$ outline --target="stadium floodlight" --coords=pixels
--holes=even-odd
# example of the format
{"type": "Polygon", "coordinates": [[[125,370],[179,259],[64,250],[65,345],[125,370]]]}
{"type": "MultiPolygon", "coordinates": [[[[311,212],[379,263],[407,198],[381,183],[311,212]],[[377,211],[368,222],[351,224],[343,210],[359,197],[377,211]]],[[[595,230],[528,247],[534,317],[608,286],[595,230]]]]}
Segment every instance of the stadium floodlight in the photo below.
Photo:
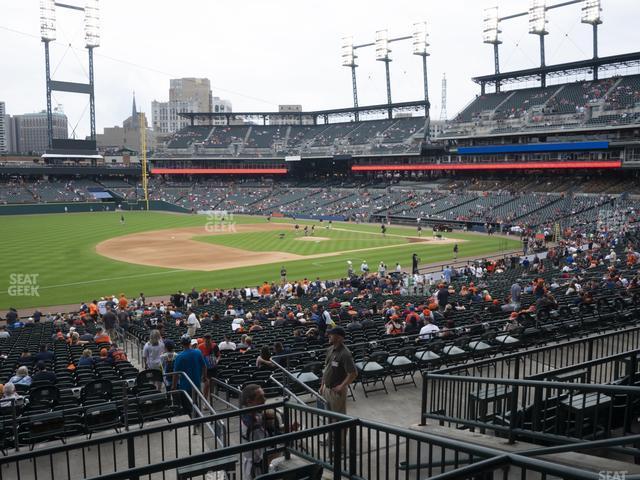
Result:
{"type": "Polygon", "coordinates": [[[529,30],[530,34],[544,35],[547,33],[546,28],[546,0],[531,0],[530,7],[528,12],[529,30]]]}
{"type": "Polygon", "coordinates": [[[343,37],[343,43],[341,48],[342,66],[351,67],[357,66],[355,63],[356,57],[354,49],[353,40],[352,35],[347,37],[343,37]]]}
{"type": "Polygon", "coordinates": [[[428,35],[426,22],[419,22],[414,24],[413,39],[413,54],[416,55],[422,55],[420,56],[428,55],[427,48],[429,45],[427,42],[428,35]]]}
{"type": "Polygon", "coordinates": [[[389,49],[388,30],[381,30],[376,32],[375,42],[376,56],[376,60],[383,61],[390,61],[390,54],[391,50],[389,49]]]}
{"type": "Polygon", "coordinates": [[[601,16],[601,0],[584,0],[582,8],[582,13],[581,22],[583,23],[595,25],[602,23],[601,16]]]}
{"type": "Polygon", "coordinates": [[[501,32],[499,29],[499,24],[498,5],[485,9],[483,33],[483,42],[489,44],[497,44],[501,43],[498,36],[501,32]]]}
{"type": "Polygon", "coordinates": [[[85,14],[85,44],[87,48],[92,48],[100,46],[100,27],[99,23],[100,19],[99,14],[99,0],[86,0],[84,12],[85,14]]]}
{"type": "Polygon", "coordinates": [[[55,0],[40,0],[40,19],[41,41],[54,41],[56,38],[56,13],[55,0]]]}

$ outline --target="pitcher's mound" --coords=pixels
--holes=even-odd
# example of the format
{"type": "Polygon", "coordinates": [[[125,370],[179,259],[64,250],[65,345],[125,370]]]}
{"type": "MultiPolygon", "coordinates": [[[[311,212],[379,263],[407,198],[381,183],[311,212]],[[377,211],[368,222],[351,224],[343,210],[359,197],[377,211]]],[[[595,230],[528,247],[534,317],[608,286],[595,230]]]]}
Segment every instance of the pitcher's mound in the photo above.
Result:
{"type": "Polygon", "coordinates": [[[318,242],[330,240],[330,238],[326,237],[306,236],[302,236],[304,237],[299,237],[294,240],[304,241],[317,242],[318,242]]]}

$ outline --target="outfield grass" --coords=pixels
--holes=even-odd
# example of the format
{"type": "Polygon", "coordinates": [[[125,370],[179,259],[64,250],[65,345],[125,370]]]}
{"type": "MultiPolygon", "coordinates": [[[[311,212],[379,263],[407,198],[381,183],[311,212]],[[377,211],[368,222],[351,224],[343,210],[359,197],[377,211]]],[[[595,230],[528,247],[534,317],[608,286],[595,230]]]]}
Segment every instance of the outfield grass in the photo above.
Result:
{"type": "MultiPolygon", "coordinates": [[[[132,297],[143,291],[147,296],[169,294],[179,289],[240,287],[279,279],[280,263],[209,272],[186,271],[138,265],[117,261],[99,255],[94,251],[97,244],[112,237],[145,231],[204,225],[209,219],[205,216],[168,214],[153,212],[127,212],[125,225],[119,224],[120,212],[95,212],[83,214],[57,214],[1,217],[0,256],[0,309],[81,303],[105,295],[124,293],[132,297]],[[38,295],[24,295],[15,285],[29,287],[34,278],[38,295]],[[36,275],[27,278],[18,275],[36,275]]],[[[416,252],[425,263],[452,259],[452,245],[407,244],[406,238],[366,234],[380,232],[380,226],[343,224],[334,221],[332,232],[318,226],[315,234],[332,240],[319,243],[285,239],[278,250],[306,255],[374,247],[386,247],[368,252],[348,253],[327,257],[285,262],[290,278],[339,278],[346,273],[346,260],[352,260],[356,268],[364,258],[373,270],[381,260],[393,268],[397,262],[409,267],[411,255],[416,252]],[[353,232],[341,232],[339,228],[349,229],[353,232]]],[[[519,248],[519,242],[456,232],[448,237],[468,240],[460,245],[459,256],[478,256],[519,248]]],[[[206,239],[252,250],[270,251],[275,237],[258,234],[223,235],[206,239]]],[[[388,234],[415,236],[415,228],[389,227],[388,234]]],[[[236,216],[236,223],[266,223],[265,218],[236,216]]],[[[312,223],[300,221],[301,225],[312,223]]]]}

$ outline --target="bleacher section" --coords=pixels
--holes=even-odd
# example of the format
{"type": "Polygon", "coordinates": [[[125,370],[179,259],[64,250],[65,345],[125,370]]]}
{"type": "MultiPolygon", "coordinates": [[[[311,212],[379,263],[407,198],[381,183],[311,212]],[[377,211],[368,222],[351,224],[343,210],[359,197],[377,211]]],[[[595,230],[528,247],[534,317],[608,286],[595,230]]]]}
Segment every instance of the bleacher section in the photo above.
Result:
{"type": "Polygon", "coordinates": [[[640,123],[640,75],[633,75],[572,83],[486,94],[478,97],[461,112],[445,129],[443,137],[451,137],[487,134],[507,134],[521,131],[578,129],[588,127],[613,127],[640,123]]]}
{"type": "Polygon", "coordinates": [[[193,144],[203,142],[208,136],[211,131],[212,127],[208,126],[190,126],[182,129],[174,135],[168,145],[168,148],[181,149],[187,148],[193,144]]]}
{"type": "Polygon", "coordinates": [[[195,143],[198,147],[198,153],[218,157],[229,157],[244,156],[248,158],[292,155],[321,156],[344,153],[354,154],[375,153],[420,153],[420,141],[416,141],[415,135],[424,134],[425,119],[421,117],[409,117],[392,120],[377,120],[358,122],[300,126],[263,126],[259,125],[217,126],[211,132],[204,127],[188,127],[177,133],[167,145],[166,153],[170,155],[174,151],[187,149],[196,154],[195,143]],[[237,150],[232,151],[228,150],[232,144],[237,145],[237,150]]]}
{"type": "Polygon", "coordinates": [[[640,101],[640,76],[623,77],[607,96],[605,106],[605,110],[623,109],[635,107],[640,101]]]}
{"type": "Polygon", "coordinates": [[[499,92],[501,93],[482,95],[477,97],[461,112],[458,115],[455,119],[456,122],[471,122],[473,121],[484,112],[491,113],[496,109],[496,107],[512,94],[512,92],[499,92]]]}

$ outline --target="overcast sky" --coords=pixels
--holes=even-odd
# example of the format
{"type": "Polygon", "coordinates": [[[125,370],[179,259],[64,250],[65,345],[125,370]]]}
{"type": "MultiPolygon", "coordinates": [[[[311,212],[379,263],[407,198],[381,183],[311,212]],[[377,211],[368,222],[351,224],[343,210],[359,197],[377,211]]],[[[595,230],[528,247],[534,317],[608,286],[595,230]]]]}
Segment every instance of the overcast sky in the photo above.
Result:
{"type": "MultiPolygon", "coordinates": [[[[373,42],[376,30],[388,29],[390,37],[409,35],[415,22],[427,20],[430,37],[429,80],[433,119],[440,116],[442,75],[446,73],[448,82],[447,111],[451,118],[480,91],[470,77],[493,72],[492,47],[482,43],[483,8],[496,4],[493,0],[101,0],[101,46],[95,51],[96,117],[99,132],[106,126],[120,125],[131,112],[131,93],[135,90],[138,108],[150,114],[150,101],[168,99],[169,78],[196,76],[211,78],[213,94],[231,100],[235,111],[274,111],[278,104],[302,104],[305,110],[346,107],[352,104],[350,70],[340,65],[341,37],[352,34],[356,43],[373,42]]],[[[5,101],[9,115],[45,109],[44,53],[39,34],[39,0],[0,0],[0,50],[1,54],[0,101],[5,101]]],[[[547,64],[591,57],[591,27],[580,23],[580,4],[548,11],[547,64]]],[[[58,39],[52,47],[52,75],[55,80],[87,81],[87,55],[84,47],[82,15],[58,8],[58,39]]],[[[640,50],[638,27],[640,0],[602,0],[604,24],[600,27],[600,52],[601,56],[640,50]]],[[[526,16],[502,23],[501,67],[503,71],[536,66],[539,62],[537,37],[528,34],[526,16]]],[[[422,95],[422,71],[419,57],[411,55],[411,42],[392,43],[391,73],[393,101],[419,100],[422,95]]],[[[359,50],[358,84],[360,105],[386,103],[384,64],[374,60],[374,48],[359,50]]],[[[88,101],[84,96],[55,92],[53,105],[61,103],[80,139],[88,133],[88,101]]],[[[526,10],[529,0],[499,0],[500,16],[526,10]]],[[[65,3],[83,4],[83,0],[69,0],[65,3]]]]}

